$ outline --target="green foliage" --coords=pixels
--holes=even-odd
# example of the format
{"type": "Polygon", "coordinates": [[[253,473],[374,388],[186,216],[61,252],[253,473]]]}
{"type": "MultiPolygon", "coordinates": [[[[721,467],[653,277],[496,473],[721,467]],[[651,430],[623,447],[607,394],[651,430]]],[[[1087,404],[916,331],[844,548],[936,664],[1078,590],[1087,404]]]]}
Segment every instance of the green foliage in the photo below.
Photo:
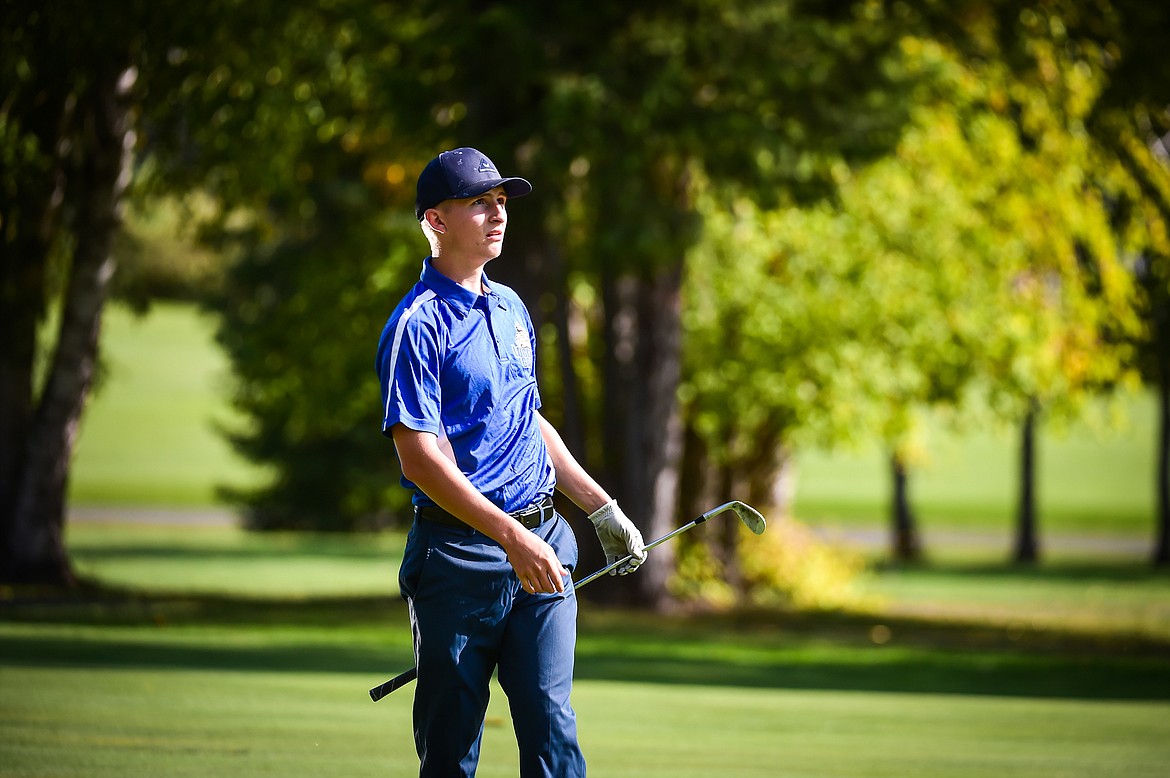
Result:
{"type": "Polygon", "coordinates": [[[687,292],[688,400],[694,426],[720,461],[742,469],[778,440],[792,446],[848,443],[864,432],[904,447],[915,429],[914,413],[931,404],[970,414],[972,393],[1003,418],[1015,418],[1032,399],[1055,409],[1078,407],[1088,392],[1127,378],[1127,351],[1109,335],[1136,329],[1132,278],[1111,226],[1107,195],[1090,176],[1093,146],[1079,123],[1092,102],[1098,72],[1081,62],[1048,61],[1052,48],[1037,47],[1041,65],[1071,70],[1051,92],[1015,78],[992,62],[971,61],[929,39],[908,35],[902,42],[905,66],[923,75],[913,120],[890,157],[841,176],[837,199],[815,207],[766,211],[745,200],[705,202],[706,234],[692,256],[687,292]]]}
{"type": "Polygon", "coordinates": [[[750,601],[766,606],[786,606],[804,610],[863,610],[875,603],[865,590],[866,562],[861,554],[829,543],[817,537],[808,526],[788,517],[780,517],[772,520],[760,543],[744,543],[740,548],[750,601]]]}
{"type": "Polygon", "coordinates": [[[204,298],[222,282],[227,258],[198,244],[192,228],[198,217],[200,198],[194,197],[187,203],[170,198],[155,199],[129,211],[113,250],[118,259],[118,266],[112,286],[112,297],[127,303],[141,313],[155,300],[182,301],[197,301],[204,298]]]}
{"type": "Polygon", "coordinates": [[[410,149],[421,140],[402,131],[428,121],[427,109],[410,98],[425,93],[423,68],[415,70],[409,59],[423,56],[414,39],[427,27],[418,10],[354,2],[277,4],[235,2],[199,46],[177,46],[157,65],[155,99],[147,104],[151,142],[149,164],[141,169],[143,194],[200,191],[212,208],[197,220],[202,240],[229,261],[226,273],[207,298],[207,305],[221,316],[219,338],[235,367],[234,405],[247,421],[229,434],[238,451],[273,474],[271,482],[251,489],[228,488],[222,495],[245,506],[249,527],[343,531],[394,523],[405,498],[396,483],[392,446],[378,435],[378,391],[372,367],[375,339],[398,298],[414,280],[423,243],[416,226],[406,218],[418,168],[410,149]]]}
{"type": "Polygon", "coordinates": [[[392,444],[378,434],[380,398],[373,372],[373,352],[377,334],[418,268],[416,246],[422,241],[415,222],[390,219],[367,222],[365,229],[349,229],[358,206],[350,200],[331,201],[348,190],[316,192],[317,217],[302,224],[301,232],[279,243],[254,245],[230,269],[222,291],[210,303],[223,319],[217,338],[233,360],[237,382],[232,404],[249,420],[246,428],[231,435],[234,443],[250,460],[272,466],[274,481],[258,489],[229,491],[224,494],[247,505],[249,526],[259,529],[353,530],[397,522],[395,511],[406,504],[406,493],[397,486],[392,444]]]}
{"type": "Polygon", "coordinates": [[[861,554],[821,541],[807,526],[791,518],[770,518],[767,531],[759,537],[741,533],[745,541],[738,543],[738,564],[742,567],[743,591],[737,591],[730,581],[729,571],[713,556],[710,545],[697,542],[683,544],[679,552],[676,573],[670,588],[681,599],[704,605],[725,608],[747,603],[768,608],[808,610],[863,609],[874,603],[865,588],[866,563],[861,554]]]}

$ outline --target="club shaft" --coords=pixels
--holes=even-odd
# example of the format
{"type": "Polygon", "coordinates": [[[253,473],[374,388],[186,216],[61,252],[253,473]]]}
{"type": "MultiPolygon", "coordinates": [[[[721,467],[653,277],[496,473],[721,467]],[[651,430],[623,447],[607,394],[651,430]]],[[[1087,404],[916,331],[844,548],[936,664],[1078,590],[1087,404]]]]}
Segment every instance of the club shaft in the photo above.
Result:
{"type": "MultiPolygon", "coordinates": [[[[697,518],[681,526],[644,546],[645,550],[648,551],[706,521],[710,518],[730,508],[734,503],[729,502],[708,511],[697,518]]],[[[417,668],[413,667],[408,670],[374,688],[369,691],[372,700],[376,702],[399,688],[416,679],[417,675],[417,668]]],[[[611,563],[573,583],[574,591],[590,583],[600,577],[616,569],[632,559],[632,554],[611,563]]]]}

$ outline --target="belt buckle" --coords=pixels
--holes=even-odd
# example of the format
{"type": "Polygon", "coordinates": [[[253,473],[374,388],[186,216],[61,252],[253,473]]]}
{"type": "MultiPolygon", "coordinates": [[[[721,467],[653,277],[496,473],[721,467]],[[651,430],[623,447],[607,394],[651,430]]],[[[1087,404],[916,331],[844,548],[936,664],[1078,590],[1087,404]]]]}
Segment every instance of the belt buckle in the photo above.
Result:
{"type": "Polygon", "coordinates": [[[542,497],[541,499],[514,515],[526,528],[533,529],[543,523],[546,509],[552,506],[547,506],[545,502],[552,502],[542,497]]]}

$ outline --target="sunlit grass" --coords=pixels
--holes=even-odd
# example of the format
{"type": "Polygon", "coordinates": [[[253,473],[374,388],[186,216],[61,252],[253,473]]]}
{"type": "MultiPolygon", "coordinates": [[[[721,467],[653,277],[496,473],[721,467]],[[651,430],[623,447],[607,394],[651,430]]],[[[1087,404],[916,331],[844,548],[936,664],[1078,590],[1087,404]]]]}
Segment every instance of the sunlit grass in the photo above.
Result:
{"type": "Polygon", "coordinates": [[[218,432],[216,426],[239,422],[228,406],[228,361],[213,341],[214,319],[187,305],[159,303],[143,318],[123,307],[110,305],[103,316],[102,378],[84,413],[70,484],[70,501],[75,504],[154,505],[214,505],[217,485],[255,483],[261,472],[238,456],[218,432]]]}
{"type": "MultiPolygon", "coordinates": [[[[892,623],[886,643],[874,643],[871,621],[828,617],[654,618],[593,610],[583,616],[574,700],[591,776],[931,776],[937,778],[996,775],[1039,777],[1159,776],[1170,753],[1170,669],[1147,649],[1126,657],[1128,643],[1051,645],[1026,635],[1018,644],[973,630],[892,623]]],[[[405,610],[353,601],[266,605],[265,601],[191,600],[160,599],[121,611],[121,621],[95,610],[64,623],[49,602],[23,609],[25,623],[0,621],[0,774],[16,776],[226,775],[347,776],[418,774],[410,736],[410,686],[374,706],[364,692],[411,661],[405,610]]],[[[480,776],[515,776],[517,760],[506,699],[496,686],[487,715],[480,776]]]]}
{"type": "Polygon", "coordinates": [[[1170,640],[1170,574],[1155,571],[1141,564],[1053,564],[1034,571],[998,565],[955,565],[884,569],[868,577],[868,590],[884,602],[886,612],[940,619],[958,619],[1002,624],[1011,629],[1055,628],[1093,634],[1120,632],[1154,636],[1170,640]]]}
{"type": "MultiPolygon", "coordinates": [[[[1165,626],[1170,577],[1133,565],[1101,564],[1024,570],[985,565],[874,569],[866,582],[885,599],[882,607],[866,613],[768,611],[652,617],[582,602],[574,695],[582,742],[593,776],[881,776],[1077,778],[1161,775],[1170,753],[1170,632],[1165,626]]],[[[256,535],[230,527],[84,523],[72,526],[68,542],[80,568],[107,586],[73,595],[1,592],[0,607],[0,776],[226,775],[243,776],[417,775],[410,725],[411,686],[374,705],[365,691],[413,662],[407,613],[393,586],[401,536],[256,535]]],[[[516,776],[517,760],[507,700],[496,686],[487,716],[480,776],[516,776]]]]}
{"type": "Polygon", "coordinates": [[[68,527],[68,543],[77,571],[106,585],[158,592],[284,597],[396,595],[398,566],[404,541],[402,534],[310,535],[295,533],[254,533],[230,526],[123,524],[80,521],[68,527]]]}
{"type": "MultiPolygon", "coordinates": [[[[734,777],[879,777],[984,778],[988,776],[1087,778],[1161,776],[1167,756],[1167,704],[1141,701],[1080,701],[938,694],[753,689],[581,681],[575,695],[582,744],[593,776],[734,777]]],[[[348,673],[188,669],[92,671],[82,666],[0,669],[0,683],[9,693],[0,705],[0,771],[9,776],[51,775],[96,778],[132,775],[205,776],[417,776],[410,726],[409,698],[385,700],[376,707],[362,698],[361,677],[348,673]]],[[[479,776],[516,776],[517,762],[507,707],[498,687],[488,711],[479,776]]]]}
{"type": "MultiPolygon", "coordinates": [[[[1075,423],[1042,426],[1038,436],[1037,493],[1041,529],[1068,532],[1097,532],[1152,535],[1154,517],[1156,404],[1150,392],[1109,402],[1092,403],[1075,423]]],[[[1018,474],[1018,431],[993,427],[956,434],[940,427],[927,430],[910,475],[910,491],[916,512],[923,527],[960,527],[1009,530],[1017,512],[1018,474]]],[[[797,513],[805,520],[828,525],[885,525],[891,485],[885,453],[871,444],[854,451],[798,451],[797,513]]]]}

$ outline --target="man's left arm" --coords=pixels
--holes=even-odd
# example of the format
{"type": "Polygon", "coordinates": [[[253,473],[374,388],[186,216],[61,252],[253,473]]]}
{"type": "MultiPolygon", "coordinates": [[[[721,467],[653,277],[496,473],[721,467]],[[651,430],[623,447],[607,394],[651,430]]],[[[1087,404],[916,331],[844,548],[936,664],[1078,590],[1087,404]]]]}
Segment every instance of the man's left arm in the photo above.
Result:
{"type": "Polygon", "coordinates": [[[647,558],[641,533],[625,515],[617,504],[577,461],[564,443],[559,433],[541,414],[537,413],[540,429],[555,470],[558,489],[589,515],[607,558],[607,564],[630,555],[634,557],[627,563],[613,572],[623,576],[637,569],[647,558]]]}

